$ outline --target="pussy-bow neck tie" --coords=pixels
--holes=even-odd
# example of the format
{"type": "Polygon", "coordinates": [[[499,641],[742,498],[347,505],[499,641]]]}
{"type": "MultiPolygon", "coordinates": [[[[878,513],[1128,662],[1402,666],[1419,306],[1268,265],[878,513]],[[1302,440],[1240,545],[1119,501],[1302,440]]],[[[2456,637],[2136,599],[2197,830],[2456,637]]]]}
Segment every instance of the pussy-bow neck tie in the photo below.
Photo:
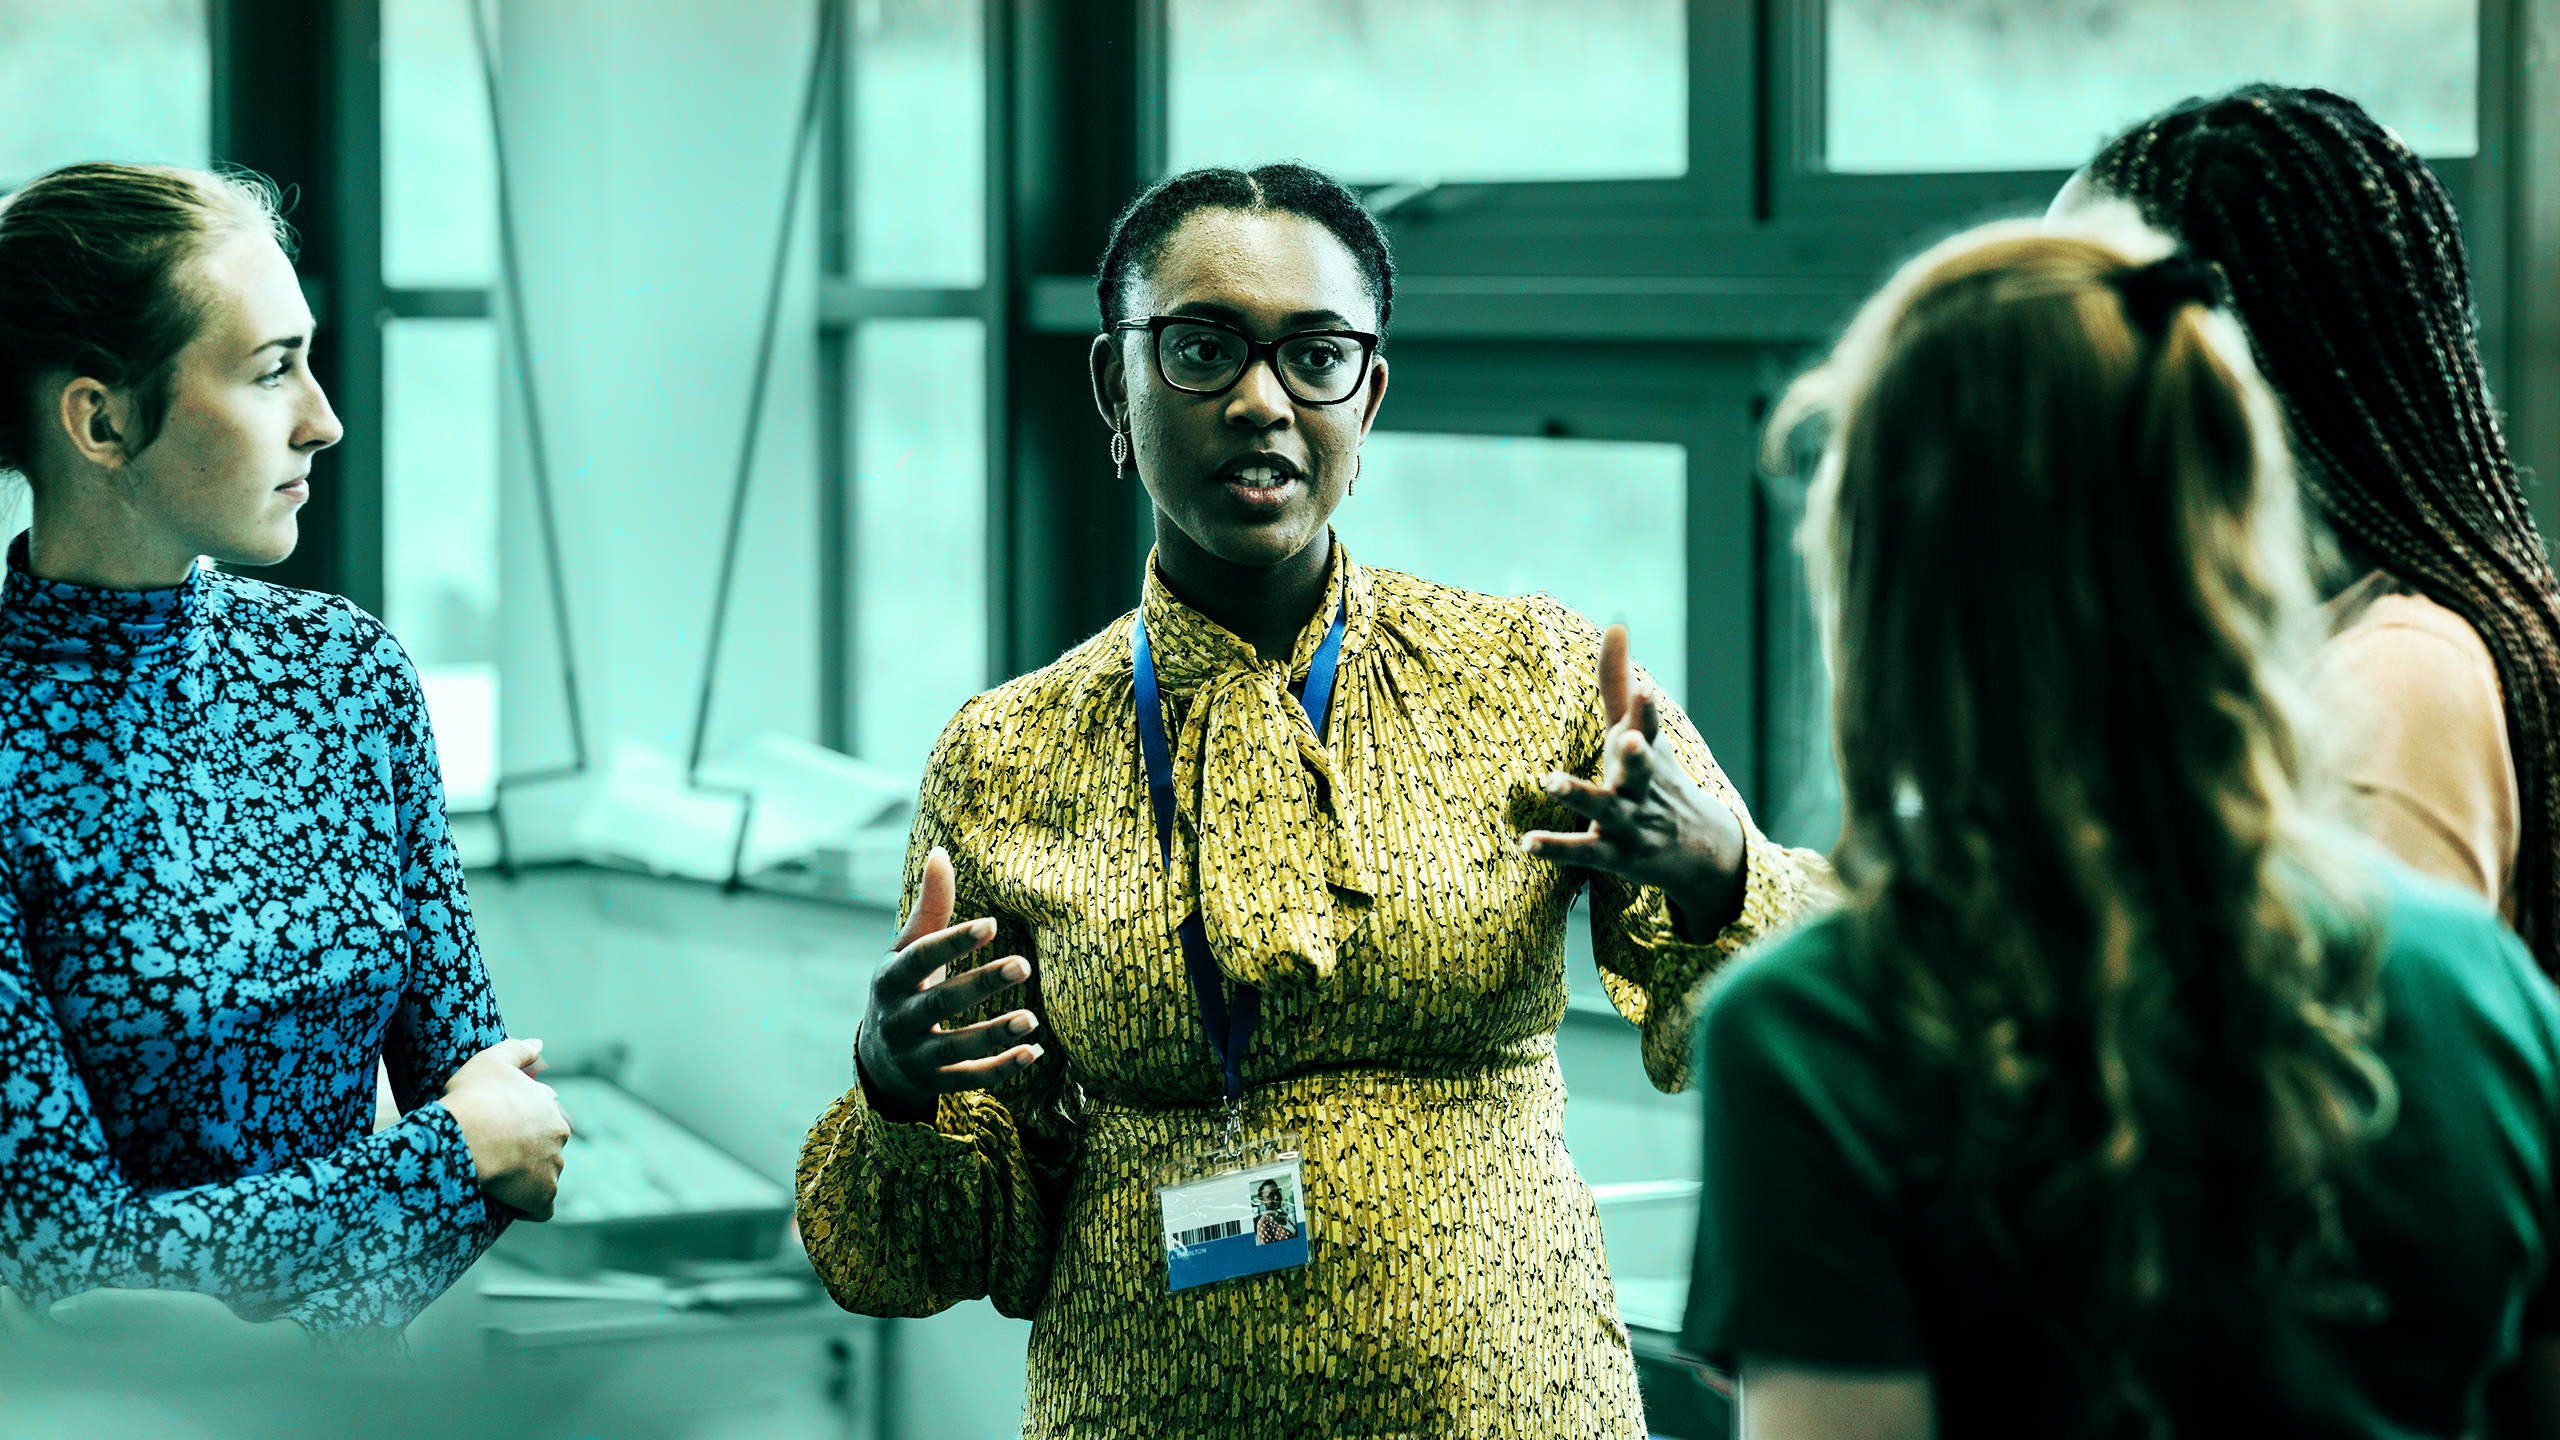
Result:
{"type": "MultiPolygon", "coordinates": [[[[1260,663],[1251,646],[1179,603],[1156,581],[1151,564],[1145,613],[1161,681],[1170,694],[1190,687],[1190,702],[1174,744],[1173,774],[1179,812],[1188,818],[1193,867],[1177,866],[1167,891],[1169,933],[1197,908],[1219,968],[1228,978],[1269,991],[1320,983],[1334,971],[1337,939],[1372,893],[1357,858],[1334,760],[1287,685],[1307,664],[1302,652],[1287,669],[1260,663]]],[[[1334,575],[1310,631],[1322,635],[1355,572],[1336,541],[1334,575]]],[[[1327,728],[1338,737],[1350,719],[1351,665],[1338,674],[1327,728]]],[[[1354,592],[1346,623],[1365,619],[1366,595],[1354,592]]]]}

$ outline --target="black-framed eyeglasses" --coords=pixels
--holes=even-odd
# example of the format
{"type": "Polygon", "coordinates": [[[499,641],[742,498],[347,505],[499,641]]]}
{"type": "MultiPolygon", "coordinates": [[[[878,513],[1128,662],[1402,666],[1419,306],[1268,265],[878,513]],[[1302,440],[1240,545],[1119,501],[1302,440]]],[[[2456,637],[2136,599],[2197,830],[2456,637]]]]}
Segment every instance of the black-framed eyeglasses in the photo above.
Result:
{"type": "Polygon", "coordinates": [[[1157,316],[1120,321],[1109,327],[1112,332],[1147,329],[1158,374],[1169,387],[1191,394],[1215,397],[1236,384],[1256,360],[1268,361],[1286,393],[1300,404],[1320,406],[1340,403],[1359,393],[1380,342],[1375,334],[1350,330],[1320,330],[1299,332],[1260,342],[1238,329],[1219,322],[1186,316],[1157,316]]]}

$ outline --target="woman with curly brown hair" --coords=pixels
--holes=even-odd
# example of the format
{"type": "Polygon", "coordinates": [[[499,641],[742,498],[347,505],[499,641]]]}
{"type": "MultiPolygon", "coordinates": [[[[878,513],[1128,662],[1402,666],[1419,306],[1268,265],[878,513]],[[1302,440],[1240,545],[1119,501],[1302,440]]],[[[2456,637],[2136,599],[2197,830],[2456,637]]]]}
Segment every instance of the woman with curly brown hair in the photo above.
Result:
{"type": "Polygon", "coordinates": [[[2477,1435],[2489,1380],[2504,1367],[2554,1374],[2554,1137],[2560,1137],[2560,1004],[2516,939],[2478,899],[2400,865],[2348,828],[2323,823],[2289,661],[2320,638],[2281,427],[2207,268],[2125,217],[2086,236],[2004,225],[1958,237],[1916,260],[1860,315],[1830,360],[1798,384],[1779,422],[1823,410],[1837,421],[1805,525],[1836,673],[1848,905],[1739,964],[1708,1003],[1699,1073],[1709,1104],[1692,1346],[1736,1368],[1746,1436],[2477,1435]]]}

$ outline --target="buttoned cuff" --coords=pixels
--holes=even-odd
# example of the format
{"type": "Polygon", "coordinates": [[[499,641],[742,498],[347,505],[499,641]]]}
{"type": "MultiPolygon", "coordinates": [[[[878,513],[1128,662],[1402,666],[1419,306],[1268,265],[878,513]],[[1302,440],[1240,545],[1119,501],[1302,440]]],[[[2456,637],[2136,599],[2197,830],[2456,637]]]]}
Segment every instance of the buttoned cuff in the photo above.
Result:
{"type": "Polygon", "coordinates": [[[1679,1092],[1689,1084],[1691,1035],[1708,983],[1729,958],[1796,923],[1823,895],[1828,866],[1810,852],[1791,850],[1754,833],[1746,836],[1744,904],[1739,915],[1709,942],[1693,942],[1681,939],[1666,894],[1654,887],[1640,889],[1619,922],[1639,979],[1603,968],[1602,980],[1615,1007],[1640,1029],[1643,1059],[1649,1079],[1662,1092],[1679,1092]]]}

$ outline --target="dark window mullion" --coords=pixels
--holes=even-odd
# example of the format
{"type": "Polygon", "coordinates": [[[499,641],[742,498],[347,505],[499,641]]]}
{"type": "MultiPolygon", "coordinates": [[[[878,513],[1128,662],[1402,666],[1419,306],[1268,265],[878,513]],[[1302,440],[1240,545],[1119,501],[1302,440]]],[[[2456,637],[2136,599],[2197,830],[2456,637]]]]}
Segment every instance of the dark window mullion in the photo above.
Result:
{"type": "Polygon", "coordinates": [[[394,288],[383,291],[383,308],[391,319],[488,319],[493,313],[491,291],[485,288],[394,288]]]}

